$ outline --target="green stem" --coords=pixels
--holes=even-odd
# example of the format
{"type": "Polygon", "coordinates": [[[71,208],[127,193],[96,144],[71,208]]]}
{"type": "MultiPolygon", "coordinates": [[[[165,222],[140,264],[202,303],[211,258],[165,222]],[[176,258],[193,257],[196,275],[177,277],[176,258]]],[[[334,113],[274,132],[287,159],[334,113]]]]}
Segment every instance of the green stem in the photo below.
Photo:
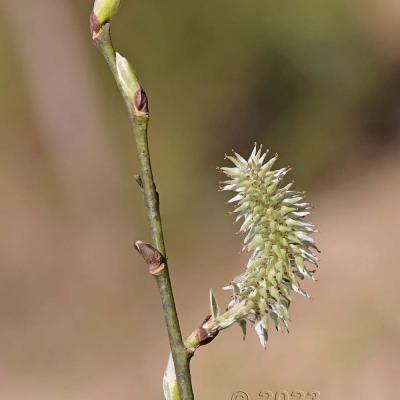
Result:
{"type": "MultiPolygon", "coordinates": [[[[110,24],[108,23],[102,26],[100,30],[94,38],[95,43],[100,50],[106,61],[112,73],[124,99],[131,118],[132,127],[135,136],[137,149],[141,167],[141,175],[145,204],[147,211],[150,226],[153,245],[162,255],[166,261],[166,254],[161,221],[159,205],[159,198],[153,178],[148,142],[147,130],[149,117],[146,113],[136,113],[134,103],[124,90],[118,76],[115,51],[112,44],[110,33],[110,24]]],[[[191,381],[190,368],[190,356],[183,343],[167,263],[165,260],[165,267],[155,276],[161,297],[165,321],[167,328],[172,355],[174,363],[180,397],[183,400],[190,400],[194,399],[191,381]]]]}

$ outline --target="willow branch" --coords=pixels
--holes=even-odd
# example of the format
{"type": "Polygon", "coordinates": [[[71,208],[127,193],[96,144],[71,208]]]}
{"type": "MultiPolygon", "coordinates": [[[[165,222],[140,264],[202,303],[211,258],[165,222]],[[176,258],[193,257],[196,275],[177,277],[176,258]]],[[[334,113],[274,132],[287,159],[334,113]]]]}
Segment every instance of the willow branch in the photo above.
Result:
{"type": "Polygon", "coordinates": [[[165,321],[168,333],[172,356],[174,363],[180,397],[183,400],[193,400],[193,395],[189,364],[190,356],[185,347],[183,342],[170,279],[162,228],[159,205],[159,198],[154,181],[150,157],[147,132],[149,116],[147,98],[145,93],[140,86],[134,73],[129,67],[126,60],[115,52],[111,39],[109,21],[99,25],[96,15],[92,14],[91,21],[91,29],[94,42],[104,57],[114,77],[123,97],[129,113],[134,134],[141,168],[141,184],[151,232],[152,244],[163,261],[162,266],[154,275],[157,282],[162,303],[165,321]]]}

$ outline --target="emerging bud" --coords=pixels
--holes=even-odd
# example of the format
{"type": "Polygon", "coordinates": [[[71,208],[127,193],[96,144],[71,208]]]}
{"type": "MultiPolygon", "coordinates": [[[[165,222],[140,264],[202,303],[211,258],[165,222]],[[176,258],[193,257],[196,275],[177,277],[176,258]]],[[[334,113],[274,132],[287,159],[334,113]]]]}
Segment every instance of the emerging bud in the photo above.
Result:
{"type": "Polygon", "coordinates": [[[163,388],[165,400],[179,400],[180,398],[176,375],[175,370],[174,362],[171,354],[170,354],[165,372],[163,380],[163,388]]]}
{"type": "Polygon", "coordinates": [[[132,102],[134,106],[135,111],[135,115],[148,115],[148,102],[147,97],[145,93],[141,87],[136,76],[135,72],[126,58],[125,58],[120,54],[116,52],[116,62],[118,77],[121,86],[125,96],[129,98],[132,102]]]}
{"type": "Polygon", "coordinates": [[[95,0],[93,9],[93,13],[97,20],[99,25],[103,25],[107,22],[111,20],[117,12],[120,4],[120,0],[95,0]]]}

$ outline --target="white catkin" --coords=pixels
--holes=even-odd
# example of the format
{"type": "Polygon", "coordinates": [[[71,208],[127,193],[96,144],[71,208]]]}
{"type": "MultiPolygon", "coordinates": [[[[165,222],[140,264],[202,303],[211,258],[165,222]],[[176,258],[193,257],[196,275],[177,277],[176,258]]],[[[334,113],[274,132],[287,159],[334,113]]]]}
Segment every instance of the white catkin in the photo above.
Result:
{"type": "Polygon", "coordinates": [[[237,213],[236,221],[242,220],[240,230],[245,235],[243,250],[252,253],[244,272],[233,280],[230,287],[233,291],[233,304],[246,301],[247,311],[246,319],[252,323],[263,347],[267,344],[269,319],[273,321],[276,329],[288,329],[289,321],[289,310],[293,292],[309,297],[307,293],[300,287],[300,280],[306,277],[315,280],[313,276],[318,262],[313,250],[318,250],[311,235],[317,230],[313,224],[304,220],[310,213],[311,206],[305,201],[303,193],[293,190],[292,183],[283,186],[283,180],[290,168],[271,170],[277,159],[277,155],[265,162],[267,152],[262,152],[262,147],[255,146],[248,160],[236,153],[227,157],[234,165],[233,167],[224,167],[220,169],[228,178],[221,189],[236,192],[229,202],[235,205],[234,213],[237,213]]]}

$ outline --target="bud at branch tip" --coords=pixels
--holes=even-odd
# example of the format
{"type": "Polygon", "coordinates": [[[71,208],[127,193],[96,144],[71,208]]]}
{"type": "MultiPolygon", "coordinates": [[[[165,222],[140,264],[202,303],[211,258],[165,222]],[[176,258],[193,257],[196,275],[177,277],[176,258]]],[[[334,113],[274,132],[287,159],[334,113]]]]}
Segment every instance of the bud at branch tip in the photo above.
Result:
{"type": "Polygon", "coordinates": [[[94,4],[93,10],[90,17],[90,25],[93,41],[97,38],[103,25],[110,21],[117,12],[120,4],[120,0],[96,0],[94,4]]]}
{"type": "Polygon", "coordinates": [[[120,4],[120,0],[95,0],[94,6],[93,8],[93,12],[101,26],[112,19],[118,11],[120,4]]]}

